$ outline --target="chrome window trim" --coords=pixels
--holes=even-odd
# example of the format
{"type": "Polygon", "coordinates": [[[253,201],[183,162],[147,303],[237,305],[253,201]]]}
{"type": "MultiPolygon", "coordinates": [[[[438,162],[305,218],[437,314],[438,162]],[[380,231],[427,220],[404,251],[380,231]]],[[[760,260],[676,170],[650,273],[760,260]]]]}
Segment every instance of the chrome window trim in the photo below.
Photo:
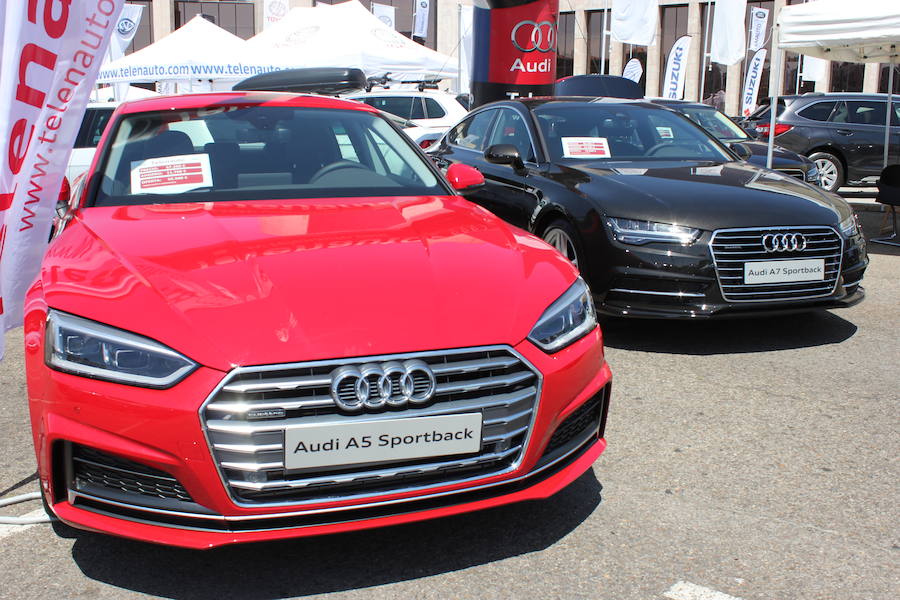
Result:
{"type": "MultiPolygon", "coordinates": [[[[278,502],[264,502],[252,503],[239,501],[234,495],[217,458],[206,425],[204,414],[205,409],[218,393],[234,376],[249,372],[261,372],[332,365],[343,365],[376,361],[401,360],[426,356],[446,356],[476,352],[508,351],[535,374],[535,396],[527,433],[518,458],[505,469],[486,475],[445,481],[435,484],[401,487],[379,495],[411,493],[451,485],[458,485],[489,478],[500,477],[498,484],[516,480],[503,479],[504,476],[519,469],[530,448],[536,418],[540,408],[543,385],[543,373],[510,345],[491,345],[486,346],[357,357],[253,366],[236,367],[227,373],[206,398],[198,410],[198,418],[211,460],[226,494],[233,505],[242,508],[255,508],[317,504],[350,501],[379,494],[361,493],[330,499],[319,498],[278,502]]],[[[404,500],[415,500],[443,495],[439,493],[414,496],[404,500]]],[[[355,504],[344,508],[381,505],[382,501],[366,504],[355,504]]],[[[388,418],[382,415],[373,414],[374,420],[388,418]]],[[[480,488],[466,488],[462,491],[480,488]]]]}
{"type": "MultiPolygon", "coordinates": [[[[707,243],[707,248],[713,263],[716,274],[716,279],[722,299],[727,303],[739,303],[766,302],[775,303],[828,297],[835,293],[840,283],[844,254],[846,249],[843,236],[832,225],[806,225],[802,226],[741,227],[715,230],[707,243]],[[720,268],[713,250],[713,244],[717,235],[721,233],[752,231],[781,230],[809,230],[811,229],[829,229],[835,234],[840,243],[836,275],[834,285],[830,291],[819,294],[780,299],[767,298],[763,299],[729,299],[724,290],[720,274],[720,268]]],[[[807,283],[805,282],[792,282],[796,283],[807,283]]],[[[797,257],[802,259],[807,257],[797,257]]]]}

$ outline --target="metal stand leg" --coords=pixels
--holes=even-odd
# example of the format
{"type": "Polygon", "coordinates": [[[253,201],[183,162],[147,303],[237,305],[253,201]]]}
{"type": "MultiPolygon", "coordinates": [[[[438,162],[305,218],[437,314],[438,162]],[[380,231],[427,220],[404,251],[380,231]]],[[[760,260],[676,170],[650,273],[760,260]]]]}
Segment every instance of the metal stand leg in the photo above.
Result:
{"type": "Polygon", "coordinates": [[[871,238],[869,242],[895,246],[900,247],[900,238],[898,238],[897,219],[895,206],[891,205],[892,223],[892,235],[876,238],[871,238]]]}

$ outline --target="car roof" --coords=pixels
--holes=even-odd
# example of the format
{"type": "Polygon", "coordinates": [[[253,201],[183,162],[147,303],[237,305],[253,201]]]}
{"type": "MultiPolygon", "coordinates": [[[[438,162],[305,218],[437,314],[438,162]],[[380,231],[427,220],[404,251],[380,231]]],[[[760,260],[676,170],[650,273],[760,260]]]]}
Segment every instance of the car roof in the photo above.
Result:
{"type": "Polygon", "coordinates": [[[362,91],[358,92],[347,93],[347,97],[389,96],[393,95],[406,96],[420,96],[447,97],[455,100],[455,95],[447,92],[436,90],[400,89],[372,89],[371,91],[365,92],[362,91]]]}
{"type": "Polygon", "coordinates": [[[587,106],[599,104],[608,105],[639,106],[661,110],[666,110],[665,108],[653,104],[647,100],[643,99],[629,99],[609,97],[587,97],[565,96],[547,96],[545,97],[532,97],[518,98],[511,100],[500,101],[492,104],[507,104],[516,103],[524,105],[530,110],[546,105],[559,104],[561,105],[568,104],[582,105],[587,106]]]}
{"type": "Polygon", "coordinates": [[[355,101],[319,95],[271,92],[246,91],[248,92],[231,91],[227,92],[191,94],[155,97],[125,102],[120,105],[120,113],[127,114],[173,110],[180,110],[229,106],[256,106],[263,105],[314,108],[326,108],[378,113],[377,110],[363,103],[355,101]]]}

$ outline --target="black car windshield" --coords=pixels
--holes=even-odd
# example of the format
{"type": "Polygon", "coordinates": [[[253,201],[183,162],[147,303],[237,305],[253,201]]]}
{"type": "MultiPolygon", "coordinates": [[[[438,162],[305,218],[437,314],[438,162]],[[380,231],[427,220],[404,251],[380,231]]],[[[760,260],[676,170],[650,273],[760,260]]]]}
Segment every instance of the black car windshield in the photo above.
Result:
{"type": "Polygon", "coordinates": [[[705,129],[721,141],[733,142],[751,139],[749,135],[728,117],[712,107],[708,108],[689,106],[671,106],[677,111],[685,115],[705,129]]]}
{"type": "Polygon", "coordinates": [[[448,192],[408,140],[378,115],[361,111],[282,106],[229,106],[220,108],[144,113],[128,116],[120,122],[102,168],[102,177],[93,204],[98,206],[261,199],[443,195],[448,192]]]}
{"type": "Polygon", "coordinates": [[[696,160],[729,161],[733,159],[711,136],[679,114],[666,110],[637,105],[622,105],[549,103],[533,109],[553,161],[570,160],[638,161],[645,160],[696,160]]]}

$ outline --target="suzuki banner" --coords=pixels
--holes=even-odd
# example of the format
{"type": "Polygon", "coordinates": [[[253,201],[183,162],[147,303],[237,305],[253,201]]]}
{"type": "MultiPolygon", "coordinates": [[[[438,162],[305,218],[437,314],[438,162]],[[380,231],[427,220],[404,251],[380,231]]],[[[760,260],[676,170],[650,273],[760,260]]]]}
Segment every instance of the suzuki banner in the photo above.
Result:
{"type": "Polygon", "coordinates": [[[749,43],[749,50],[756,51],[763,47],[766,43],[767,33],[767,22],[769,14],[769,10],[764,8],[751,8],[750,38],[749,43]]]}
{"type": "Polygon", "coordinates": [[[691,36],[681,36],[673,45],[668,57],[662,93],[664,98],[682,100],[683,99],[686,76],[686,71],[688,56],[692,39],[691,36]]]}
{"type": "Polygon", "coordinates": [[[762,74],[767,53],[767,50],[764,48],[757,51],[749,63],[742,97],[742,106],[741,115],[745,117],[749,116],[756,108],[756,106],[762,74]]]}
{"type": "Polygon", "coordinates": [[[3,3],[2,56],[0,66],[0,139],[3,145],[0,158],[0,317],[0,358],[3,354],[3,332],[22,324],[24,293],[35,279],[46,245],[67,162],[83,117],[87,101],[122,8],[123,0],[11,0],[3,3]]]}

